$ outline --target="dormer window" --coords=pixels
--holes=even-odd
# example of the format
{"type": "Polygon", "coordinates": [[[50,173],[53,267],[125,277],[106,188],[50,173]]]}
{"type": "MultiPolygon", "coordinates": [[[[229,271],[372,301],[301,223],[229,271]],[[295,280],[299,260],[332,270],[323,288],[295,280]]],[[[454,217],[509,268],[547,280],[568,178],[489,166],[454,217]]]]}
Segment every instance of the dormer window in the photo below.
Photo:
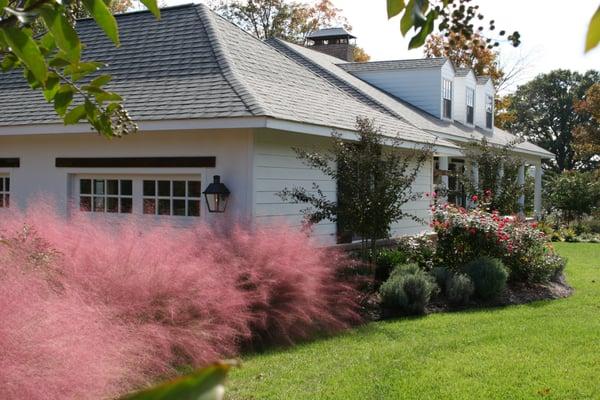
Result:
{"type": "Polygon", "coordinates": [[[474,108],[475,94],[475,90],[471,88],[467,88],[466,91],[466,121],[467,123],[472,125],[474,122],[474,108]]]}
{"type": "Polygon", "coordinates": [[[487,94],[486,99],[486,128],[488,129],[492,129],[493,123],[493,97],[487,94]]]}
{"type": "Polygon", "coordinates": [[[452,100],[453,84],[451,80],[443,79],[443,88],[442,92],[443,102],[443,117],[447,119],[452,119],[452,100]]]}

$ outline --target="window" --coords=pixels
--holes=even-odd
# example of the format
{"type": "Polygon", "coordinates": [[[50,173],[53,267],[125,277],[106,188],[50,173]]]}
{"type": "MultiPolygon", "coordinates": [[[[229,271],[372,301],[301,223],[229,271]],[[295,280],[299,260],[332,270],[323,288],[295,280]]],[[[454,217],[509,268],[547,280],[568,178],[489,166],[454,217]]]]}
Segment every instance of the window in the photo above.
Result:
{"type": "Polygon", "coordinates": [[[143,214],[160,215],[181,216],[200,217],[201,187],[201,182],[198,180],[143,180],[143,214]]]}
{"type": "Polygon", "coordinates": [[[488,129],[492,129],[493,123],[493,97],[487,94],[486,99],[486,128],[488,129]]]}
{"type": "Polygon", "coordinates": [[[448,119],[452,119],[452,98],[453,86],[452,81],[444,79],[443,82],[443,94],[442,92],[443,100],[443,117],[448,119]]]}
{"type": "Polygon", "coordinates": [[[10,204],[10,177],[6,176],[0,176],[0,208],[8,208],[10,204]]]}
{"type": "Polygon", "coordinates": [[[469,125],[474,123],[474,109],[475,93],[474,89],[470,88],[466,88],[466,121],[469,125]]]}
{"type": "Polygon", "coordinates": [[[115,213],[120,213],[127,214],[132,213],[133,202],[132,187],[132,180],[126,179],[79,179],[79,203],[81,211],[90,212],[115,213]]]}

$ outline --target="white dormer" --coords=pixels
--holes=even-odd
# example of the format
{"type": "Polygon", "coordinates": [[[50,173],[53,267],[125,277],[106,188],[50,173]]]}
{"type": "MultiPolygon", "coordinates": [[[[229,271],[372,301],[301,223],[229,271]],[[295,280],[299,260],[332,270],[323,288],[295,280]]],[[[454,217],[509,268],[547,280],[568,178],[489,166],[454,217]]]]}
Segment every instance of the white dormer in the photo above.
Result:
{"type": "Polygon", "coordinates": [[[482,99],[478,99],[476,91],[477,87],[477,80],[473,71],[469,68],[457,68],[455,76],[455,106],[454,108],[456,113],[454,119],[468,126],[475,126],[475,111],[477,104],[482,99]]]}
{"type": "Polygon", "coordinates": [[[477,79],[476,100],[477,99],[475,110],[475,123],[477,126],[489,131],[493,131],[494,123],[494,102],[495,90],[490,77],[486,76],[479,76],[477,79]]]}
{"type": "Polygon", "coordinates": [[[441,119],[454,120],[456,113],[455,108],[456,98],[454,86],[455,69],[451,61],[445,58],[429,58],[425,59],[385,61],[358,63],[347,63],[339,64],[340,67],[372,85],[441,119]],[[444,104],[446,104],[446,112],[444,117],[444,104]]]}

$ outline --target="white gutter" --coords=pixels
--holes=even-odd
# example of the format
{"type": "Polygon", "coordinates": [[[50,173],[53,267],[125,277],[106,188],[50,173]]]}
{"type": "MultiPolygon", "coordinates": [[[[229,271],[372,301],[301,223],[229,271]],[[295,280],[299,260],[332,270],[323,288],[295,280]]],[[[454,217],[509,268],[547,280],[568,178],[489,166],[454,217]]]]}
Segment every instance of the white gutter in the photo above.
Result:
{"type": "MultiPolygon", "coordinates": [[[[162,132],[206,130],[262,128],[329,137],[334,129],[346,139],[353,140],[356,136],[356,132],[351,130],[332,127],[266,117],[234,117],[230,118],[194,119],[159,120],[155,121],[138,121],[139,132],[162,132]]],[[[0,136],[54,135],[59,134],[90,134],[94,132],[89,124],[85,123],[70,125],[65,125],[61,123],[49,123],[45,124],[6,126],[0,126],[0,136]]],[[[462,155],[458,147],[439,144],[435,144],[434,152],[446,155],[462,155]]],[[[417,148],[425,143],[406,140],[403,147],[409,149],[417,148]]]]}

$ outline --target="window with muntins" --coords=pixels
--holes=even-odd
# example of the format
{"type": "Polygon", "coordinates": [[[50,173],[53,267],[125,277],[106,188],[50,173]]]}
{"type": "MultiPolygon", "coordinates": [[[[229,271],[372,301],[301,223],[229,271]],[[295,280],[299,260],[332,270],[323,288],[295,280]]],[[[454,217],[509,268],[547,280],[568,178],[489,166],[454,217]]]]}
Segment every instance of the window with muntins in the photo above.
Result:
{"type": "Polygon", "coordinates": [[[132,179],[108,179],[96,178],[92,179],[82,178],[79,181],[79,204],[80,210],[86,212],[109,213],[118,213],[127,214],[132,213],[133,204],[132,179]]]}
{"type": "Polygon", "coordinates": [[[492,129],[493,123],[493,97],[489,95],[487,96],[486,97],[486,128],[488,129],[492,129]]]}
{"type": "Polygon", "coordinates": [[[10,177],[6,176],[0,176],[0,208],[8,208],[10,205],[10,177]]]}
{"type": "Polygon", "coordinates": [[[143,180],[143,213],[153,215],[179,216],[200,217],[201,197],[201,180],[143,180]]]}
{"type": "Polygon", "coordinates": [[[442,92],[443,102],[443,117],[448,119],[452,119],[452,102],[453,84],[451,80],[443,79],[443,88],[442,92]]]}
{"type": "Polygon", "coordinates": [[[471,88],[467,88],[466,93],[466,121],[469,125],[474,123],[474,110],[475,94],[475,90],[471,88]]]}

